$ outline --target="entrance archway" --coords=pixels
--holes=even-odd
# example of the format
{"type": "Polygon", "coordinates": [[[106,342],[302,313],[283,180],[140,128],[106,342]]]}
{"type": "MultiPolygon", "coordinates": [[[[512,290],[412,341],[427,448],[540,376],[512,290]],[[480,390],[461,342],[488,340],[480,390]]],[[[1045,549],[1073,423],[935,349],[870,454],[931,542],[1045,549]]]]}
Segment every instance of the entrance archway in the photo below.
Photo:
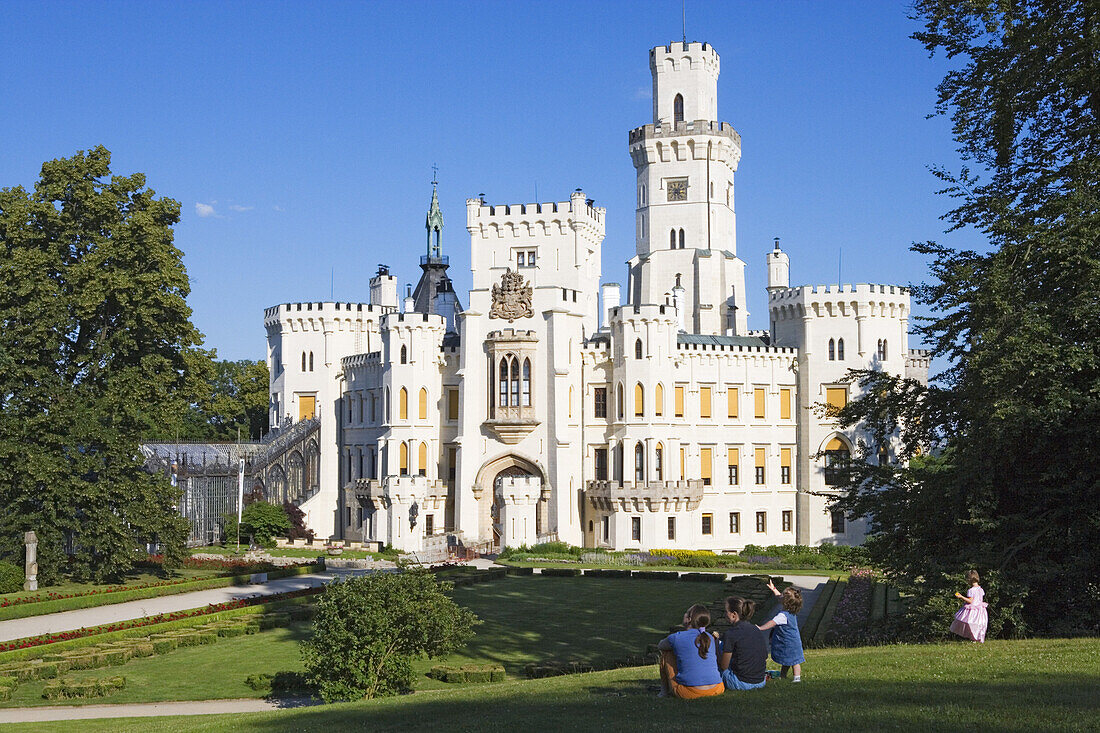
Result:
{"type": "Polygon", "coordinates": [[[478,535],[481,540],[492,540],[494,547],[500,546],[501,532],[500,520],[501,514],[500,506],[503,500],[501,490],[502,479],[509,477],[533,476],[541,480],[542,493],[537,505],[535,515],[536,535],[542,534],[547,527],[548,513],[548,500],[550,484],[545,469],[536,462],[514,454],[509,454],[486,462],[479,471],[475,480],[474,490],[480,492],[478,507],[478,535]]]}

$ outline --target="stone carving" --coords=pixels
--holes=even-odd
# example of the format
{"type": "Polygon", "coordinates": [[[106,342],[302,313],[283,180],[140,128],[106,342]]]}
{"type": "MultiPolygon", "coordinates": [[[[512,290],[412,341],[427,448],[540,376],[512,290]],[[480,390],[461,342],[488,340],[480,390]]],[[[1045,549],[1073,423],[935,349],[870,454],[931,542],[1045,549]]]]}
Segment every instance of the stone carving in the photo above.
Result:
{"type": "Polygon", "coordinates": [[[494,285],[492,289],[492,303],[489,318],[502,318],[512,322],[518,318],[533,317],[532,305],[533,291],[532,287],[526,283],[522,275],[509,269],[503,274],[501,285],[494,285]]]}
{"type": "Polygon", "coordinates": [[[37,575],[37,538],[35,532],[31,531],[25,533],[25,545],[26,549],[25,562],[25,577],[24,590],[30,591],[34,591],[38,589],[37,575]]]}

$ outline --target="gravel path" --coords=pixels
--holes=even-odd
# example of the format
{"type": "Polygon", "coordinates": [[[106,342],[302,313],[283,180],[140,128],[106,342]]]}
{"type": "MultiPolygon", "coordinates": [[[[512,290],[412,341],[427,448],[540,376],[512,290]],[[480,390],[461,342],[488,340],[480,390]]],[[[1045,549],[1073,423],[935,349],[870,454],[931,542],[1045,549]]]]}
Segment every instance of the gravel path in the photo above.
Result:
{"type": "Polygon", "coordinates": [[[48,706],[0,710],[0,724],[76,720],[102,718],[233,714],[268,711],[318,704],[308,699],[273,700],[261,699],[229,699],[205,701],[174,701],[151,703],[66,706],[48,706]]]}

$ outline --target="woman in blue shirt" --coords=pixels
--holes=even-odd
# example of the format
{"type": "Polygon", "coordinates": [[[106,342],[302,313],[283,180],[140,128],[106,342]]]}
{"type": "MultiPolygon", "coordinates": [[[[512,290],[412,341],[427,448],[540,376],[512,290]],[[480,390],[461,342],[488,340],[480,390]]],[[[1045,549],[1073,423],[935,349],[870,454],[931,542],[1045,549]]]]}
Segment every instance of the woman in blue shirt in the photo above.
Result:
{"type": "Polygon", "coordinates": [[[711,621],[709,612],[705,606],[696,604],[689,608],[683,619],[685,630],[672,633],[657,645],[662,654],[660,666],[662,687],[661,696],[673,696],[688,699],[722,694],[725,688],[717,664],[717,644],[705,628],[711,621]]]}

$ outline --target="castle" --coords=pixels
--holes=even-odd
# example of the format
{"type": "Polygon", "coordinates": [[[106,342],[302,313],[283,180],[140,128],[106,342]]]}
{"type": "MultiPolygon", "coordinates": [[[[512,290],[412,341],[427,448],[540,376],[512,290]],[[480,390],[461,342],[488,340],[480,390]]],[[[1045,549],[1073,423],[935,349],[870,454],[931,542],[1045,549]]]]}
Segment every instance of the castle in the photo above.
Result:
{"type": "Polygon", "coordinates": [[[280,304],[265,310],[273,427],[310,420],[319,437],[309,479],[268,479],[269,499],[297,501],[320,537],[379,541],[413,552],[448,538],[500,547],[529,545],[548,537],[587,547],[737,550],[748,544],[860,543],[867,521],[828,511],[828,500],[859,435],[838,430],[829,410],[848,401],[847,369],[874,368],[927,381],[929,354],[907,347],[910,295],[904,287],[869,284],[789,287],[789,257],[778,247],[759,254],[767,268],[769,331],[748,331],[744,262],[737,251],[734,190],[742,140],[729,124],[717,121],[718,54],[706,43],[676,43],[651,49],[653,121],[629,132],[628,147],[637,175],[635,248],[626,285],[600,282],[605,212],[578,190],[560,202],[490,205],[480,197],[466,200],[472,282],[466,308],[454,292],[442,248],[443,221],[434,185],[426,222],[427,245],[416,290],[399,301],[397,278],[384,267],[371,279],[368,303],[322,302],[280,304]]]}

